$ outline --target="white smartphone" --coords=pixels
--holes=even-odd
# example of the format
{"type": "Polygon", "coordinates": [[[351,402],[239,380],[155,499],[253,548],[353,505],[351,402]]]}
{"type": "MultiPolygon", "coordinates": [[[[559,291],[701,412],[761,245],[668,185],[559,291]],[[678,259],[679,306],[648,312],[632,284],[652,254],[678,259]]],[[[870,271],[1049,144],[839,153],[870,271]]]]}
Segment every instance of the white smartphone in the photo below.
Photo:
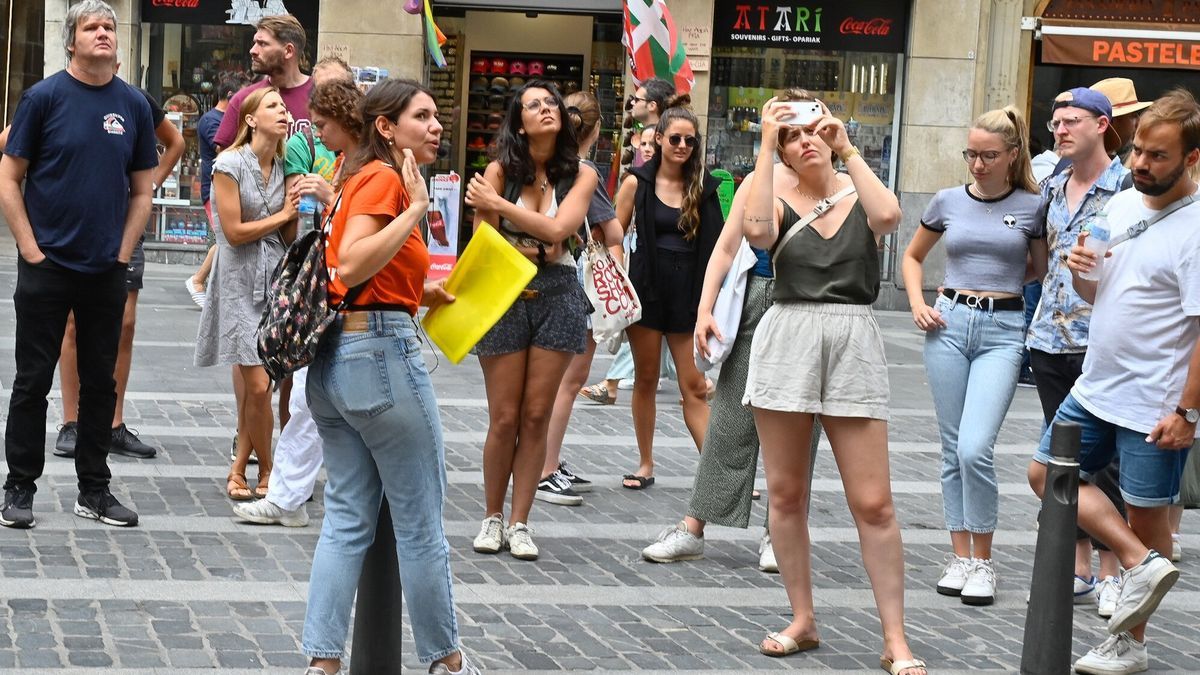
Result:
{"type": "Polygon", "coordinates": [[[786,101],[779,104],[785,109],[792,113],[791,117],[782,121],[786,124],[793,126],[807,126],[823,115],[823,111],[820,103],[816,101],[786,101]]]}

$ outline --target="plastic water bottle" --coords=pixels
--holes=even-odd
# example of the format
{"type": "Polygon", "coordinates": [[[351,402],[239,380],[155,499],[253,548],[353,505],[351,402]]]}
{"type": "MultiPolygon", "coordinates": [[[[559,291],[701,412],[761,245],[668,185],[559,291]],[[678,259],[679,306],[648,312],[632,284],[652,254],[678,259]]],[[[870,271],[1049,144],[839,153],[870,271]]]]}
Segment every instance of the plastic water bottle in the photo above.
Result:
{"type": "Polygon", "coordinates": [[[300,214],[315,214],[319,206],[316,196],[312,194],[306,194],[301,196],[297,210],[300,214]]]}
{"type": "Polygon", "coordinates": [[[1091,219],[1087,237],[1084,240],[1084,247],[1088,250],[1094,252],[1097,256],[1094,267],[1089,271],[1079,275],[1081,279],[1092,281],[1098,281],[1101,276],[1106,253],[1109,245],[1110,235],[1106,214],[1100,213],[1091,219]]]}

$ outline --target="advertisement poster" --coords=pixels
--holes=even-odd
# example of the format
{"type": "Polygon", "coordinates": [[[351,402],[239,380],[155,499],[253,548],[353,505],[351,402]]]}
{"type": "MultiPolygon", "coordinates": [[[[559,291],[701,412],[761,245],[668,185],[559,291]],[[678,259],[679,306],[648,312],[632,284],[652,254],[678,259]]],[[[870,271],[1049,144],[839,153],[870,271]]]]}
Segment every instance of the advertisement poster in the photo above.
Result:
{"type": "Polygon", "coordinates": [[[436,174],[430,178],[430,204],[427,216],[428,228],[427,246],[430,253],[430,266],[428,278],[434,281],[448,276],[457,258],[459,229],[459,209],[462,188],[461,177],[456,173],[452,172],[448,174],[436,174]]]}

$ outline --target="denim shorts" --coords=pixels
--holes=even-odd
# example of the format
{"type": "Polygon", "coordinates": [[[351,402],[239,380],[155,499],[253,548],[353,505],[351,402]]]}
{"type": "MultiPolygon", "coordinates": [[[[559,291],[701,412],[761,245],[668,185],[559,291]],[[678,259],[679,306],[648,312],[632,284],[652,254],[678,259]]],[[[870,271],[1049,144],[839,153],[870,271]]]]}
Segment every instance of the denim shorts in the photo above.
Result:
{"type": "MultiPolygon", "coordinates": [[[[1081,479],[1088,482],[1119,456],[1120,462],[1119,486],[1122,497],[1127,504],[1139,507],[1157,507],[1178,503],[1181,478],[1189,450],[1164,450],[1145,440],[1147,434],[1118,426],[1098,418],[1085,409],[1072,395],[1068,395],[1056,413],[1054,421],[1073,422],[1081,426],[1081,442],[1079,462],[1081,479]]],[[[1050,459],[1052,426],[1045,431],[1033,460],[1045,465],[1050,459]]]]}

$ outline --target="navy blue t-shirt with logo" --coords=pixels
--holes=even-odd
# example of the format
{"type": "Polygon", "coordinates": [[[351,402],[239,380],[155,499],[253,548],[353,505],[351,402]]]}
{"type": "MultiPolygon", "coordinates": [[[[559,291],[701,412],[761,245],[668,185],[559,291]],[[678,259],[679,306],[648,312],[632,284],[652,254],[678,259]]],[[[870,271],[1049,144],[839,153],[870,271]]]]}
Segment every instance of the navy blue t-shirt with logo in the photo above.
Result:
{"type": "Polygon", "coordinates": [[[101,87],[79,82],[64,70],[39,82],[25,92],[13,119],[5,153],[29,161],[24,193],[26,209],[39,249],[54,263],[79,272],[94,273],[110,270],[117,261],[130,199],[130,173],[154,168],[158,163],[155,134],[150,107],[141,93],[116,77],[101,87]]]}

